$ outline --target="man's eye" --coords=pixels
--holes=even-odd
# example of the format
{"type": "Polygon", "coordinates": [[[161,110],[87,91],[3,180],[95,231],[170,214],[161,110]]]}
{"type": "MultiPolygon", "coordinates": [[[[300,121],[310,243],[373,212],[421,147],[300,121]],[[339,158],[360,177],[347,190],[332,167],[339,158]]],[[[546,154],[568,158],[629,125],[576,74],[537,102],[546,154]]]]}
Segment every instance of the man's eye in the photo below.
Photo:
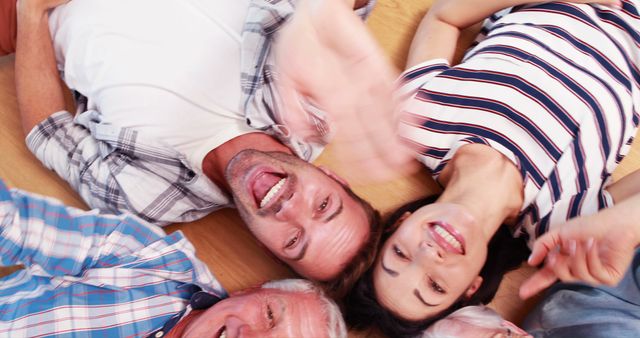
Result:
{"type": "Polygon", "coordinates": [[[266,314],[267,316],[269,328],[273,328],[275,325],[275,318],[272,310],[270,306],[268,304],[267,307],[266,314]]]}
{"type": "Polygon", "coordinates": [[[327,208],[329,200],[329,197],[326,197],[319,206],[317,210],[321,212],[325,210],[327,208]]]}
{"type": "Polygon", "coordinates": [[[430,285],[433,290],[437,293],[441,294],[445,294],[446,292],[438,283],[433,280],[434,279],[429,278],[430,285]]]}
{"type": "Polygon", "coordinates": [[[285,248],[290,248],[294,246],[297,242],[298,240],[298,236],[293,237],[286,245],[285,248]]]}
{"type": "Polygon", "coordinates": [[[407,259],[407,256],[395,245],[393,245],[393,250],[396,256],[397,256],[403,259],[407,259]]]}

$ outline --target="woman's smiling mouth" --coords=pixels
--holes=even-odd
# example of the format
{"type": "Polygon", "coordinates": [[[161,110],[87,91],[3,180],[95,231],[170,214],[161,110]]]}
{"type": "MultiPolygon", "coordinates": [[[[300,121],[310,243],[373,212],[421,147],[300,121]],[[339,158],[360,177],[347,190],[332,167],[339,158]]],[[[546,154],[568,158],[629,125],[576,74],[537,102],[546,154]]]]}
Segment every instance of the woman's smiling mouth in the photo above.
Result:
{"type": "Polygon", "coordinates": [[[452,227],[452,226],[445,222],[439,221],[429,223],[429,229],[434,240],[444,249],[448,252],[465,255],[465,246],[464,239],[461,234],[452,227]]]}

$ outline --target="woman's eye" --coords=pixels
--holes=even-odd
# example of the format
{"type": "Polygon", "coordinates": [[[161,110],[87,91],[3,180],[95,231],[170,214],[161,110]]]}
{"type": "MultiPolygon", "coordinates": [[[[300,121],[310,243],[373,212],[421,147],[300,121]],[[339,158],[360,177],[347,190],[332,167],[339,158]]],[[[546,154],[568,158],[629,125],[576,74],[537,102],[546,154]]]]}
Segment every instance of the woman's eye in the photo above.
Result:
{"type": "Polygon", "coordinates": [[[432,279],[430,277],[429,281],[430,281],[431,288],[436,292],[440,294],[443,294],[447,292],[436,282],[432,279]]]}
{"type": "Polygon", "coordinates": [[[270,306],[268,304],[267,307],[266,314],[267,316],[269,328],[273,328],[275,325],[275,320],[273,312],[270,306]]]}
{"type": "Polygon", "coordinates": [[[393,250],[396,256],[397,256],[403,259],[407,259],[407,256],[395,245],[393,245],[393,250]]]}
{"type": "Polygon", "coordinates": [[[297,242],[298,240],[298,236],[293,237],[286,245],[285,248],[290,248],[294,246],[297,242]]]}
{"type": "Polygon", "coordinates": [[[329,197],[326,197],[321,203],[318,208],[318,211],[322,212],[323,211],[327,208],[329,200],[329,197]]]}

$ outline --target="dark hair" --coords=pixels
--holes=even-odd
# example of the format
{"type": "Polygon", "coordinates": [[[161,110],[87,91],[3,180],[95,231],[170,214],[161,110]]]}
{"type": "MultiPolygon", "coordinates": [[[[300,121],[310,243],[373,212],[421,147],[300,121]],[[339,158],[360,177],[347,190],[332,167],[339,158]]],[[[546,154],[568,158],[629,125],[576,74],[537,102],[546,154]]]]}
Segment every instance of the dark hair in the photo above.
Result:
{"type": "Polygon", "coordinates": [[[337,299],[344,297],[353,287],[354,285],[371,266],[376,258],[383,229],[380,213],[375,209],[368,202],[357,195],[347,186],[338,181],[344,189],[346,193],[362,206],[367,217],[370,231],[367,239],[360,249],[339,274],[330,280],[326,281],[320,283],[324,290],[331,296],[337,299]]]}
{"type": "MultiPolygon", "coordinates": [[[[355,329],[362,329],[370,326],[375,323],[382,332],[390,337],[411,337],[419,334],[432,324],[460,308],[469,305],[487,304],[493,299],[505,273],[518,267],[528,256],[529,251],[524,240],[519,238],[513,238],[509,229],[506,225],[502,225],[490,240],[486,261],[479,274],[483,279],[481,286],[470,298],[465,298],[463,294],[451,306],[432,317],[416,321],[407,320],[398,316],[384,307],[377,301],[373,284],[373,269],[369,269],[357,283],[354,288],[345,299],[345,317],[348,325],[355,329]]],[[[439,196],[435,195],[408,203],[393,212],[385,223],[385,229],[391,229],[398,219],[406,212],[412,212],[427,204],[434,203],[439,196]]],[[[381,246],[392,235],[393,231],[386,231],[381,238],[381,246]]]]}

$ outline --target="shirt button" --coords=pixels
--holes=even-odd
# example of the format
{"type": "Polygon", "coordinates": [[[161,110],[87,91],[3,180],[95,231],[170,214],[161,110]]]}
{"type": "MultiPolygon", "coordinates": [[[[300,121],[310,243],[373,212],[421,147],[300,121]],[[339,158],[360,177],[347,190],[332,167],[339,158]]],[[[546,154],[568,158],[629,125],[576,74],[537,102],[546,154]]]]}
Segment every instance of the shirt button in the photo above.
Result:
{"type": "Polygon", "coordinates": [[[163,337],[164,333],[163,331],[158,331],[154,336],[157,338],[163,337]]]}

